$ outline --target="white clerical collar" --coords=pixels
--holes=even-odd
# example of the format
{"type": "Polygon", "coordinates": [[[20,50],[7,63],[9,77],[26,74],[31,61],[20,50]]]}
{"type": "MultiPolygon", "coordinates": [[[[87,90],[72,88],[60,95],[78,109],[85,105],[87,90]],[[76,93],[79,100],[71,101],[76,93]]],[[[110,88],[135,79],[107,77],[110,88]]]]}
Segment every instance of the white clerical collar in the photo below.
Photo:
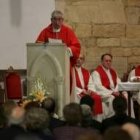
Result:
{"type": "Polygon", "coordinates": [[[53,28],[53,32],[60,32],[61,28],[57,29],[53,28]]]}

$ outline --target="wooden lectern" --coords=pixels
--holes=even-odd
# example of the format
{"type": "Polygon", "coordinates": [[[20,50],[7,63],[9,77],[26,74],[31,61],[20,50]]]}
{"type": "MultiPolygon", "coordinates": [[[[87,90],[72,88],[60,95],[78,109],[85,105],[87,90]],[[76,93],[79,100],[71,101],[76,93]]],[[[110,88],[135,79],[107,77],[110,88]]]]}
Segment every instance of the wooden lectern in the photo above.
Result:
{"type": "Polygon", "coordinates": [[[66,104],[70,102],[70,61],[69,56],[67,52],[67,47],[63,44],[52,44],[54,43],[49,44],[29,43],[27,43],[27,84],[28,94],[30,93],[31,89],[32,81],[39,75],[45,79],[46,83],[46,85],[50,93],[50,96],[54,98],[56,102],[57,112],[60,117],[62,117],[62,112],[63,108],[66,104]]]}

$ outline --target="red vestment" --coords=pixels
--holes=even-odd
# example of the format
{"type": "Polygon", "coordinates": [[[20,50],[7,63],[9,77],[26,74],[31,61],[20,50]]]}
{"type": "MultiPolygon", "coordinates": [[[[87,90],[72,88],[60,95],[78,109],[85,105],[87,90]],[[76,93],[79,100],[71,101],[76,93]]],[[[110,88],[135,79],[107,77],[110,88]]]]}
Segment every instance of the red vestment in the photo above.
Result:
{"type": "Polygon", "coordinates": [[[135,72],[135,76],[140,76],[140,65],[136,67],[135,72]]]}
{"type": "MultiPolygon", "coordinates": [[[[82,73],[84,82],[84,87],[82,86],[78,73],[76,69],[75,70],[76,84],[76,85],[78,88],[88,90],[88,86],[87,88],[89,80],[90,76],[90,75],[89,71],[83,68],[81,68],[82,73]]],[[[92,92],[90,95],[93,99],[95,104],[94,105],[93,111],[95,115],[103,113],[102,112],[102,100],[100,96],[101,95],[99,95],[96,93],[92,92]]],[[[81,92],[80,95],[80,97],[83,97],[85,94],[81,92]]]]}
{"type": "MultiPolygon", "coordinates": [[[[108,89],[110,89],[110,82],[108,77],[106,73],[100,64],[96,69],[96,70],[99,74],[101,79],[102,85],[108,89]]],[[[111,75],[114,85],[115,87],[117,83],[117,75],[114,69],[110,68],[110,71],[111,75]]]]}
{"type": "Polygon", "coordinates": [[[42,30],[42,31],[38,37],[36,41],[37,42],[44,42],[42,43],[48,42],[48,40],[49,38],[54,39],[61,39],[63,43],[65,43],[67,46],[68,47],[71,49],[72,53],[73,56],[69,59],[71,59],[71,63],[72,67],[74,65],[76,61],[79,56],[80,52],[80,44],[78,39],[72,30],[72,29],[64,25],[61,26],[60,32],[53,32],[53,28],[51,23],[49,26],[42,30]]]}
{"type": "Polygon", "coordinates": [[[61,39],[63,43],[65,43],[67,46],[68,47],[71,49],[72,53],[72,57],[70,57],[70,94],[71,92],[73,79],[72,76],[73,78],[72,68],[75,64],[77,59],[79,58],[80,50],[81,47],[78,39],[75,34],[72,30],[72,29],[68,27],[63,24],[62,25],[60,31],[61,32],[53,32],[53,28],[51,23],[49,26],[42,30],[36,41],[36,42],[40,42],[44,43],[48,42],[48,40],[49,38],[54,39],[61,39]]]}

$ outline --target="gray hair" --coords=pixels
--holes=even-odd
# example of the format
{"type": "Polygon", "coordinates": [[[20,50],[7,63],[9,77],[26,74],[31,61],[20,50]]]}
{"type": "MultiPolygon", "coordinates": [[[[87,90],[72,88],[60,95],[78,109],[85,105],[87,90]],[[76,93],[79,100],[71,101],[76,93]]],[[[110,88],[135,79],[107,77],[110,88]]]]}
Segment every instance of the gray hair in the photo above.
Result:
{"type": "Polygon", "coordinates": [[[90,115],[92,114],[90,106],[85,104],[82,104],[81,106],[82,110],[82,114],[84,117],[88,116],[92,116],[90,115]]]}
{"type": "Polygon", "coordinates": [[[51,15],[51,18],[58,17],[64,18],[63,17],[63,13],[62,12],[58,10],[54,10],[51,15]]]}
{"type": "Polygon", "coordinates": [[[26,112],[25,119],[25,123],[28,130],[34,130],[43,129],[47,127],[48,127],[49,123],[49,117],[48,113],[45,109],[34,107],[30,109],[26,112]]]}

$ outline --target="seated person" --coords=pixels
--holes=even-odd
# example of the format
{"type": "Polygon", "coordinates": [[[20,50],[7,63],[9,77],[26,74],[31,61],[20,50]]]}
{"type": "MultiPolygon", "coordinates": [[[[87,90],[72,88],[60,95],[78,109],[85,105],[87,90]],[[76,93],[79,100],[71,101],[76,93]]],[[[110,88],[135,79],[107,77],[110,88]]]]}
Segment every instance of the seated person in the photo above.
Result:
{"type": "MultiPolygon", "coordinates": [[[[117,73],[113,67],[112,69],[112,64],[113,56],[110,54],[106,54],[108,53],[101,55],[101,65],[98,66],[92,73],[90,79],[89,84],[88,86],[91,91],[93,87],[94,88],[95,88],[98,94],[102,97],[104,102],[107,103],[104,105],[106,105],[103,111],[105,115],[106,119],[114,114],[114,111],[112,107],[112,102],[115,97],[119,96],[120,92],[119,94],[118,88],[118,84],[120,81],[119,77],[118,77],[117,73]]],[[[124,95],[126,99],[128,96],[126,92],[123,92],[123,97],[124,95]]],[[[133,108],[132,106],[132,115],[134,118],[134,113],[133,108]]]]}
{"type": "Polygon", "coordinates": [[[127,133],[129,132],[127,132],[120,127],[116,126],[117,127],[112,127],[106,130],[103,136],[103,139],[106,140],[125,140],[123,139],[128,140],[133,140],[132,137],[127,133]]]}
{"type": "Polygon", "coordinates": [[[98,130],[100,133],[101,129],[101,123],[93,119],[92,114],[92,110],[90,106],[86,104],[81,104],[82,112],[82,117],[83,115],[82,120],[82,127],[88,128],[88,127],[98,130]]]}
{"type": "Polygon", "coordinates": [[[56,107],[54,99],[50,97],[49,97],[45,99],[44,99],[42,103],[42,108],[44,108],[47,112],[48,110],[48,113],[50,117],[50,122],[49,127],[52,132],[54,129],[54,128],[59,127],[64,125],[66,123],[63,121],[58,119],[58,116],[56,119],[55,108],[56,107]]]}
{"type": "Polygon", "coordinates": [[[41,139],[42,140],[54,140],[53,136],[48,127],[49,125],[49,117],[48,113],[45,109],[37,107],[31,107],[33,108],[29,108],[27,112],[26,110],[25,119],[25,121],[24,121],[26,129],[28,133],[33,135],[41,139]]]}
{"type": "Polygon", "coordinates": [[[82,134],[86,134],[86,133],[91,131],[93,134],[95,131],[95,130],[87,128],[85,128],[81,127],[82,119],[82,110],[80,105],[76,103],[71,103],[67,105],[66,105],[63,110],[64,118],[66,122],[66,125],[64,126],[55,128],[53,132],[54,136],[56,140],[76,140],[77,137],[82,134]]]}
{"type": "Polygon", "coordinates": [[[132,123],[125,123],[122,127],[122,129],[128,132],[133,139],[134,140],[139,140],[140,138],[140,131],[138,126],[132,123]]]}
{"type": "Polygon", "coordinates": [[[74,70],[74,76],[73,80],[75,84],[74,86],[73,84],[73,95],[71,95],[73,99],[73,101],[79,103],[81,98],[86,95],[90,95],[92,99],[93,99],[95,103],[94,108],[92,108],[94,115],[95,116],[98,118],[100,118],[100,115],[102,115],[102,100],[100,96],[101,95],[99,95],[95,92],[94,91],[96,90],[88,90],[88,84],[90,76],[90,72],[86,69],[82,67],[83,63],[84,63],[85,57],[83,53],[83,51],[82,49],[79,57],[77,60],[73,70],[74,70]]]}
{"type": "Polygon", "coordinates": [[[103,119],[102,126],[102,130],[103,132],[110,127],[115,126],[121,126],[126,123],[129,122],[136,124],[138,126],[140,126],[140,121],[131,117],[127,115],[127,101],[124,97],[120,96],[117,96],[113,101],[113,108],[115,112],[115,113],[116,114],[111,117],[104,120],[103,119]]]}
{"type": "MultiPolygon", "coordinates": [[[[139,64],[136,68],[131,71],[128,77],[128,81],[133,82],[140,82],[140,66],[139,64]]],[[[133,99],[137,101],[139,105],[140,103],[140,91],[136,92],[133,94],[133,99]]]]}
{"type": "Polygon", "coordinates": [[[134,82],[140,82],[140,66],[139,64],[136,68],[131,71],[129,75],[128,80],[134,82]]]}
{"type": "Polygon", "coordinates": [[[21,107],[19,107],[16,103],[15,105],[14,101],[7,101],[7,102],[3,104],[4,110],[4,115],[6,118],[7,122],[7,126],[3,129],[1,129],[0,134],[1,139],[8,140],[14,140],[15,137],[19,135],[26,134],[26,132],[24,128],[24,124],[25,110],[21,107]]]}

